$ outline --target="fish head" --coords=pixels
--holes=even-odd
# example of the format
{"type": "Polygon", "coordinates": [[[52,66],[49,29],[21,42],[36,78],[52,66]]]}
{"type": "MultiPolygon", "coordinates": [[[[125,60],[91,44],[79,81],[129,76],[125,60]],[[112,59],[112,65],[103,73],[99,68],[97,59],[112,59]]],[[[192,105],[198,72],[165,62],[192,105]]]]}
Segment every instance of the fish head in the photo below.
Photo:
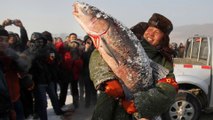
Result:
{"type": "Polygon", "coordinates": [[[108,20],[108,15],[106,15],[106,14],[95,7],[83,2],[75,2],[73,5],[73,14],[74,18],[78,21],[81,26],[85,31],[88,34],[92,36],[99,36],[105,33],[106,33],[109,28],[110,24],[108,20]]]}

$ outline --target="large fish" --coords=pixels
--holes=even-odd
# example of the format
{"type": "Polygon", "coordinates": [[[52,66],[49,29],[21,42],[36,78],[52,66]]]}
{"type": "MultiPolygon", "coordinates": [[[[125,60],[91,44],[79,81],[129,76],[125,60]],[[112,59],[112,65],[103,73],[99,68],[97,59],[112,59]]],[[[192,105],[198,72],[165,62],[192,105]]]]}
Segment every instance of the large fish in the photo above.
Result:
{"type": "Polygon", "coordinates": [[[76,19],[84,30],[92,37],[94,44],[106,63],[108,64],[111,69],[124,85],[128,89],[129,93],[133,94],[138,91],[146,89],[153,85],[154,81],[160,79],[164,77],[168,74],[168,70],[165,68],[149,59],[142,46],[140,42],[136,37],[131,31],[131,30],[124,26],[117,20],[109,15],[108,15],[95,7],[86,3],[76,2],[73,5],[73,14],[76,19]]]}

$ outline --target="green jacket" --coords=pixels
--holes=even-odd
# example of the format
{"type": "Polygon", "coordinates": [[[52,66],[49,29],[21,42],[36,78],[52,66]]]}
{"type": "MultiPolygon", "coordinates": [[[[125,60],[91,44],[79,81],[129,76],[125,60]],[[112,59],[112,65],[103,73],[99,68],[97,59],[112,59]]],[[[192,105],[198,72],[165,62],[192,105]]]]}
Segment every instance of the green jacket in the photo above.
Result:
{"type": "MultiPolygon", "coordinates": [[[[162,83],[158,83],[154,85],[154,87],[146,91],[140,91],[134,94],[134,102],[136,107],[138,111],[138,113],[137,113],[139,117],[151,118],[159,115],[166,111],[169,107],[174,101],[176,95],[176,91],[174,87],[168,84],[162,83]]],[[[119,101],[109,96],[102,92],[101,92],[100,96],[99,96],[92,120],[129,120],[133,119],[132,115],[130,115],[124,111],[124,109],[119,105],[119,101]]],[[[90,60],[90,71],[91,79],[93,82],[96,88],[103,82],[111,79],[115,79],[116,77],[102,58],[97,50],[95,50],[92,54],[90,60]]],[[[166,68],[169,69],[170,73],[166,76],[169,77],[173,77],[174,79],[173,68],[173,64],[166,60],[165,57],[160,54],[158,50],[150,45],[145,40],[141,42],[141,43],[150,59],[160,64],[166,68]]]]}

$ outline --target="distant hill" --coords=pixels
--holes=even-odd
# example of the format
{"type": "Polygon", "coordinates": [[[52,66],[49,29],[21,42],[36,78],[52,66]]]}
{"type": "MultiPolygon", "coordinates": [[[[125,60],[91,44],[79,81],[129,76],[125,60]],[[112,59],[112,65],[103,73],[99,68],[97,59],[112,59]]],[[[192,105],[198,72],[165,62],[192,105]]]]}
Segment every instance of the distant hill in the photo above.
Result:
{"type": "Polygon", "coordinates": [[[205,35],[213,37],[213,23],[209,24],[195,25],[186,25],[184,26],[174,27],[174,30],[172,32],[170,36],[171,42],[177,42],[175,43],[185,42],[187,38],[195,35],[196,34],[205,35]]]}

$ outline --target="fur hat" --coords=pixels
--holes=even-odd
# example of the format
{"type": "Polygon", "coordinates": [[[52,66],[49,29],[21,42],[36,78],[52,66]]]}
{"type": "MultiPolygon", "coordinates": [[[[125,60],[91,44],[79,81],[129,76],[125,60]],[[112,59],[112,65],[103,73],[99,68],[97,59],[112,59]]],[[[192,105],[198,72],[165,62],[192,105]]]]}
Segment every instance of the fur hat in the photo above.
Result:
{"type": "Polygon", "coordinates": [[[89,35],[85,35],[84,38],[83,42],[84,40],[84,42],[91,37],[89,35]]]}
{"type": "Polygon", "coordinates": [[[130,29],[136,36],[139,40],[143,37],[143,35],[146,30],[148,26],[148,23],[146,22],[139,22],[139,23],[130,28],[130,29]]]}
{"type": "Polygon", "coordinates": [[[163,32],[168,35],[169,35],[172,30],[173,30],[173,26],[171,21],[169,19],[162,15],[158,13],[154,13],[149,20],[148,23],[149,26],[153,26],[158,28],[163,32]]]}

